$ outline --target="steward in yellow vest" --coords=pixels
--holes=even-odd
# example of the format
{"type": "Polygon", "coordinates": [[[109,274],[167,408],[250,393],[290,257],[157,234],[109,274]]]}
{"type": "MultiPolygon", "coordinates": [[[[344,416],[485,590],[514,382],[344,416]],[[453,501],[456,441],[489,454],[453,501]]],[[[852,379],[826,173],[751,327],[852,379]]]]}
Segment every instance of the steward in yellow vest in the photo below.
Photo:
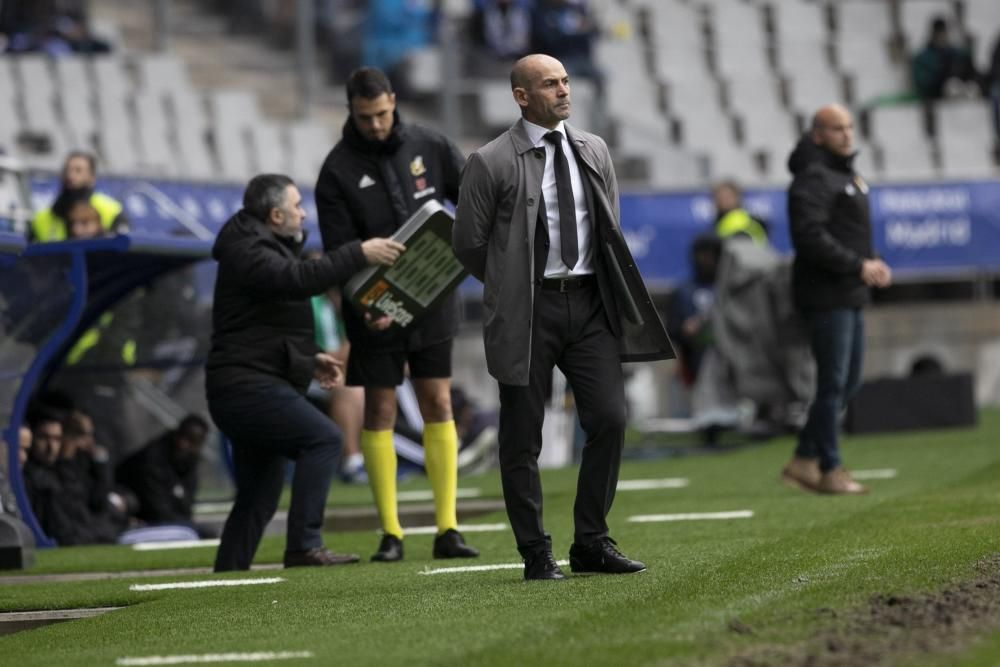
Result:
{"type": "Polygon", "coordinates": [[[30,230],[30,240],[37,242],[61,241],[67,239],[66,217],[70,205],[82,198],[87,198],[92,207],[98,212],[103,230],[107,233],[120,231],[127,226],[122,204],[108,195],[94,191],[96,180],[96,160],[92,154],[80,152],[72,152],[65,160],[62,175],[62,187],[51,207],[39,211],[32,220],[30,230]]]}
{"type": "Polygon", "coordinates": [[[742,193],[738,185],[730,181],[725,181],[713,186],[713,198],[717,213],[714,229],[716,234],[720,238],[727,238],[741,235],[748,237],[755,243],[762,245],[768,245],[768,232],[766,223],[753,216],[742,207],[742,193]]]}

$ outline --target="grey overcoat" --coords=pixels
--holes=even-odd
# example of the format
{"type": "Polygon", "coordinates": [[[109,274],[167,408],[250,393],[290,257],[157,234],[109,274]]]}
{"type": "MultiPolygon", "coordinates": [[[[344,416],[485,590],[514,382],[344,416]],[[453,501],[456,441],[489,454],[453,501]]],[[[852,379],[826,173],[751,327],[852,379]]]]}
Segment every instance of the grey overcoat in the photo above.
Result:
{"type": "MultiPolygon", "coordinates": [[[[475,277],[484,283],[484,340],[488,371],[501,383],[524,386],[528,384],[534,298],[542,277],[535,274],[534,244],[544,165],[544,151],[534,149],[521,119],[506,132],[471,155],[463,171],[452,241],[456,256],[475,277]]],[[[574,149],[583,176],[589,180],[588,203],[594,224],[595,269],[610,325],[619,340],[622,361],[643,361],[675,358],[674,351],[621,232],[617,180],[607,147],[600,137],[566,125],[567,136],[574,149]]]]}

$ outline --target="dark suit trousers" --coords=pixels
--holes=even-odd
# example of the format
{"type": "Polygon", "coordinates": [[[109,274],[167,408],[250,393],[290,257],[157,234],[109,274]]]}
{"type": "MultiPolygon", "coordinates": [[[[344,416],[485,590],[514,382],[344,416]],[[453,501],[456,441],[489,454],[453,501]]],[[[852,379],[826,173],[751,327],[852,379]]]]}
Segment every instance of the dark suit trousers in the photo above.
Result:
{"type": "Polygon", "coordinates": [[[574,539],[577,544],[587,544],[608,535],[606,518],[613,501],[617,485],[626,419],[624,385],[618,342],[610,330],[597,285],[565,293],[541,289],[536,292],[532,330],[529,384],[525,386],[500,384],[499,451],[502,483],[506,507],[519,551],[525,556],[551,546],[551,539],[544,531],[542,519],[542,492],[537,462],[542,445],[542,429],[545,403],[550,391],[553,366],[558,366],[571,386],[586,439],[580,466],[574,512],[574,539]]]}
{"type": "Polygon", "coordinates": [[[288,460],[295,460],[295,466],[287,525],[286,550],[299,551],[322,546],[321,533],[327,496],[342,442],[339,430],[329,419],[287,383],[275,382],[250,382],[234,387],[223,395],[208,398],[211,417],[231,442],[235,472],[236,500],[224,527],[215,563],[215,571],[245,570],[249,568],[264,530],[276,511],[283,486],[288,460]]]}

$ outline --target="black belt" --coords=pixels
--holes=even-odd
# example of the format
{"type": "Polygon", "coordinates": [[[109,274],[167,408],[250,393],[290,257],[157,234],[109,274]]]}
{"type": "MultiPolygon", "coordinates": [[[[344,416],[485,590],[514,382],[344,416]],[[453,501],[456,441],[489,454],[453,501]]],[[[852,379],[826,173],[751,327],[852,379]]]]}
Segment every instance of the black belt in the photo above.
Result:
{"type": "Polygon", "coordinates": [[[596,284],[596,277],[591,273],[586,275],[573,276],[558,278],[546,278],[542,279],[541,284],[542,289],[556,291],[563,293],[592,286],[596,284]]]}

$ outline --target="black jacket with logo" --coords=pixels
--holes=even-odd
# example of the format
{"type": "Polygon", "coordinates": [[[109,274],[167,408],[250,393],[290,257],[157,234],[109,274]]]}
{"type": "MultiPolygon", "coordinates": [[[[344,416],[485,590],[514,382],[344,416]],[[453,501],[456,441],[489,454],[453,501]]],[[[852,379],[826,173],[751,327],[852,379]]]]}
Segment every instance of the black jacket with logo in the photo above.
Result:
{"type": "Polygon", "coordinates": [[[239,383],[257,378],[287,382],[303,394],[314,374],[314,354],[319,351],[314,339],[314,325],[310,297],[322,293],[364,267],[366,263],[359,241],[346,244],[315,259],[299,258],[303,242],[276,235],[261,221],[242,209],[223,226],[213,248],[213,257],[219,262],[214,294],[212,342],[206,365],[206,385],[209,398],[220,395],[239,383]]]}
{"type": "Polygon", "coordinates": [[[841,157],[817,145],[806,135],[800,141],[789,157],[788,166],[794,178],[788,192],[788,209],[792,242],[795,252],[793,268],[793,288],[796,305],[805,310],[825,310],[862,307],[869,299],[869,289],[860,278],[862,260],[875,257],[872,244],[867,184],[853,171],[853,156],[841,157]]]}
{"type": "MultiPolygon", "coordinates": [[[[350,117],[345,124],[342,139],[329,153],[320,171],[315,190],[318,218],[324,246],[328,250],[354,240],[390,236],[429,199],[457,202],[460,176],[465,160],[457,148],[441,134],[420,126],[403,124],[396,113],[392,133],[385,142],[369,141],[358,131],[350,117]]],[[[431,310],[413,329],[390,328],[382,332],[373,332],[364,323],[361,315],[345,298],[344,305],[345,328],[352,345],[360,348],[389,350],[418,349],[453,338],[457,332],[459,302],[455,293],[431,310]]]]}

